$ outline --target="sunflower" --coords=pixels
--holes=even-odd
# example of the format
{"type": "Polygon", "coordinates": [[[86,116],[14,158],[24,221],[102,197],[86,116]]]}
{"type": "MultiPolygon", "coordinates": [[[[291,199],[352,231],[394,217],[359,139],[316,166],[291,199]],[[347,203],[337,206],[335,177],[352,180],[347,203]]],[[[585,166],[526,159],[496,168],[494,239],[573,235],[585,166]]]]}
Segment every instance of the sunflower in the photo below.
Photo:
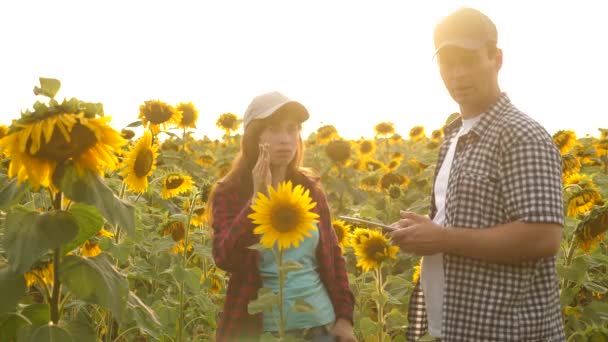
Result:
{"type": "Polygon", "coordinates": [[[585,174],[575,173],[563,178],[564,179],[564,186],[576,184],[586,183],[590,181],[587,175],[585,174]]]}
{"type": "Polygon", "coordinates": [[[390,198],[395,200],[401,197],[402,191],[401,193],[401,188],[400,186],[396,184],[392,184],[389,188],[389,191],[388,191],[390,198]]]}
{"type": "Polygon", "coordinates": [[[567,153],[573,147],[574,147],[577,141],[576,136],[574,132],[570,130],[560,130],[553,135],[554,144],[555,143],[559,149],[562,155],[567,153]]]}
{"type": "Polygon", "coordinates": [[[391,122],[381,122],[374,127],[375,133],[376,131],[376,136],[382,136],[386,137],[387,136],[395,133],[394,124],[391,122]]]}
{"type": "Polygon", "coordinates": [[[371,230],[369,230],[367,234],[361,234],[359,237],[359,243],[355,243],[353,246],[355,250],[355,254],[358,258],[357,266],[361,267],[365,271],[379,268],[383,262],[389,259],[396,259],[396,257],[399,247],[390,245],[390,240],[379,232],[371,230]]]}
{"type": "Polygon", "coordinates": [[[389,143],[390,145],[394,145],[399,144],[403,142],[403,140],[402,136],[396,133],[389,138],[389,143]]]}
{"type": "Polygon", "coordinates": [[[338,242],[343,252],[349,243],[351,236],[351,226],[342,220],[335,219],[337,220],[333,220],[332,225],[333,229],[336,234],[338,242]]]}
{"type": "Polygon", "coordinates": [[[598,129],[600,132],[600,139],[608,138],[608,129],[606,128],[598,128],[598,129]]]}
{"type": "Polygon", "coordinates": [[[338,137],[338,132],[334,126],[332,125],[326,125],[317,129],[317,135],[316,133],[317,143],[321,145],[322,145],[327,143],[338,137]]]}
{"type": "Polygon", "coordinates": [[[581,165],[577,157],[569,153],[568,154],[564,154],[562,157],[562,173],[564,177],[565,178],[566,178],[574,174],[575,174],[579,173],[581,169],[581,165]]]}
{"type": "Polygon", "coordinates": [[[436,129],[438,130],[434,130],[431,134],[431,138],[434,142],[438,142],[442,139],[444,134],[442,129],[436,129]]]}
{"type": "Polygon", "coordinates": [[[99,246],[98,242],[93,242],[89,240],[87,240],[83,245],[81,248],[81,255],[87,257],[94,257],[102,253],[102,252],[99,246]]]}
{"type": "Polygon", "coordinates": [[[583,218],[575,230],[575,235],[578,241],[579,246],[587,252],[591,249],[591,247],[604,239],[604,235],[608,230],[608,206],[604,206],[594,210],[583,218]]]}
{"type": "Polygon", "coordinates": [[[147,128],[149,124],[149,128],[156,136],[161,130],[162,125],[162,131],[167,131],[167,125],[172,124],[178,125],[181,121],[182,117],[182,113],[172,106],[162,101],[156,100],[151,100],[147,101],[144,101],[144,104],[140,105],[140,110],[139,117],[142,121],[144,127],[147,128]]]}
{"type": "Polygon", "coordinates": [[[204,284],[208,278],[209,280],[209,288],[211,292],[215,294],[219,294],[223,286],[223,281],[221,276],[217,273],[217,269],[213,266],[212,266],[207,273],[207,277],[206,279],[204,275],[205,274],[201,275],[201,280],[204,284]]]}
{"type": "Polygon", "coordinates": [[[394,171],[399,168],[400,164],[401,164],[399,160],[394,159],[392,160],[391,160],[387,166],[387,169],[391,171],[394,171]]]}
{"type": "Polygon", "coordinates": [[[185,129],[188,128],[196,128],[196,122],[198,119],[198,112],[192,103],[188,102],[189,103],[183,103],[183,102],[177,105],[177,110],[181,112],[182,114],[180,122],[178,123],[178,127],[185,129]]]}
{"type": "Polygon", "coordinates": [[[599,192],[595,189],[591,187],[584,187],[577,191],[569,198],[568,203],[568,216],[573,217],[577,216],[579,214],[583,214],[587,212],[593,208],[593,206],[601,201],[601,196],[599,192]]]}
{"type": "Polygon", "coordinates": [[[412,281],[414,284],[417,283],[420,278],[420,274],[422,259],[420,259],[420,263],[415,266],[414,266],[413,270],[412,281]]]}
{"type": "Polygon", "coordinates": [[[0,125],[0,139],[7,135],[9,131],[9,127],[5,125],[0,125]]]}
{"type": "Polygon", "coordinates": [[[215,164],[215,160],[214,157],[208,154],[205,154],[201,156],[196,160],[196,163],[202,167],[210,167],[214,165],[215,164]]]}
{"type": "Polygon", "coordinates": [[[42,116],[32,119],[14,121],[9,134],[0,140],[0,148],[11,160],[8,172],[10,178],[17,176],[19,184],[27,179],[37,190],[40,186],[47,187],[51,186],[53,173],[58,165],[72,159],[77,172],[81,175],[85,169],[103,175],[104,170],[112,171],[118,166],[118,160],[116,154],[126,142],[119,133],[108,125],[109,117],[89,117],[83,112],[77,114],[61,112],[61,113],[42,116]]]}
{"type": "Polygon", "coordinates": [[[598,156],[608,155],[608,138],[602,138],[595,144],[595,148],[597,152],[598,156]]]}
{"type": "Polygon", "coordinates": [[[192,178],[187,175],[176,173],[171,173],[164,177],[162,185],[161,196],[164,199],[169,199],[183,193],[186,193],[192,190],[193,184],[192,178]]]}
{"type": "MultiPolygon", "coordinates": [[[[200,199],[196,199],[190,222],[194,226],[200,226],[206,223],[207,217],[204,204],[200,199]]],[[[188,213],[190,209],[190,201],[186,200],[183,204],[183,208],[184,212],[188,213]]]]}
{"type": "Polygon", "coordinates": [[[156,162],[158,155],[158,146],[152,142],[152,134],[146,130],[141,138],[137,142],[133,148],[129,151],[128,155],[124,161],[125,167],[121,172],[125,182],[129,189],[134,192],[145,192],[148,186],[148,178],[156,167],[156,162]]]}
{"type": "MultiPolygon", "coordinates": [[[[161,235],[166,236],[170,234],[174,242],[178,243],[169,250],[174,254],[177,254],[184,251],[185,241],[185,236],[186,232],[184,223],[180,220],[172,220],[166,224],[165,228],[162,230],[161,235]]],[[[188,250],[192,250],[192,243],[188,243],[188,250]]]]}
{"type": "Polygon", "coordinates": [[[359,140],[358,147],[359,155],[364,156],[368,156],[373,155],[376,149],[376,145],[374,140],[364,139],[360,141],[359,140]]]}
{"type": "Polygon", "coordinates": [[[254,233],[262,236],[260,242],[265,248],[272,248],[277,243],[279,250],[290,248],[292,245],[297,248],[305,236],[311,236],[310,231],[314,231],[316,228],[315,224],[318,220],[319,215],[311,211],[316,205],[309,195],[309,190],[305,189],[300,185],[293,186],[291,181],[279,183],[276,191],[273,187],[269,186],[269,196],[267,197],[262,193],[258,193],[254,203],[251,207],[254,212],[248,216],[257,227],[254,229],[254,233]]]}
{"type": "Polygon", "coordinates": [[[30,272],[25,273],[24,277],[26,281],[26,286],[30,287],[36,284],[40,284],[42,286],[48,285],[52,285],[54,281],[54,267],[52,262],[48,262],[43,266],[32,269],[30,272]]]}
{"type": "Polygon", "coordinates": [[[216,123],[217,127],[224,130],[226,136],[230,136],[232,132],[236,131],[240,127],[241,122],[235,114],[228,112],[220,115],[216,123]]]}
{"type": "Polygon", "coordinates": [[[383,175],[380,180],[380,186],[383,190],[387,190],[388,189],[393,185],[402,186],[406,186],[410,183],[410,179],[407,177],[398,173],[390,172],[383,175]]]}
{"type": "Polygon", "coordinates": [[[114,234],[113,233],[106,230],[102,228],[102,229],[97,232],[96,235],[96,236],[100,237],[104,237],[113,238],[114,236],[114,234]]]}
{"type": "Polygon", "coordinates": [[[395,160],[399,161],[403,160],[404,156],[405,155],[401,152],[393,152],[392,154],[391,152],[390,158],[391,160],[395,160]]]}
{"type": "Polygon", "coordinates": [[[327,144],[325,148],[325,151],[327,155],[335,164],[340,165],[346,165],[346,164],[350,158],[351,152],[351,145],[348,141],[340,139],[341,140],[334,140],[327,144]]]}
{"type": "Polygon", "coordinates": [[[421,140],[426,137],[424,127],[422,126],[415,126],[410,130],[409,134],[410,140],[414,141],[412,142],[417,142],[421,140]]]}
{"type": "Polygon", "coordinates": [[[387,168],[385,164],[377,160],[373,159],[368,159],[370,160],[366,160],[363,166],[363,170],[366,171],[372,171],[382,170],[387,168]]]}
{"type": "Polygon", "coordinates": [[[378,189],[380,179],[375,175],[369,175],[362,179],[361,178],[360,185],[361,189],[371,191],[379,190],[378,189]]]}

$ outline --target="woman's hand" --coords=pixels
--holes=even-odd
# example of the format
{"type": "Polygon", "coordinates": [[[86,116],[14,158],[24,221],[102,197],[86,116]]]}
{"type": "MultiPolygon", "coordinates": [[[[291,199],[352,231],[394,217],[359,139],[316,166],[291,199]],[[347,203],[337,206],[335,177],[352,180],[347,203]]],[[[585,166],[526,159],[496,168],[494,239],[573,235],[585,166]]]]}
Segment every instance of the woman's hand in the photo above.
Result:
{"type": "Polygon", "coordinates": [[[347,319],[340,318],[335,322],[333,326],[330,330],[330,334],[337,337],[337,341],[344,342],[357,342],[354,332],[352,324],[347,319]]]}
{"type": "Polygon", "coordinates": [[[272,183],[272,178],[270,168],[270,157],[268,148],[268,144],[259,144],[259,150],[257,162],[252,170],[253,188],[253,199],[255,199],[258,192],[262,192],[263,194],[268,195],[268,186],[272,183]]]}

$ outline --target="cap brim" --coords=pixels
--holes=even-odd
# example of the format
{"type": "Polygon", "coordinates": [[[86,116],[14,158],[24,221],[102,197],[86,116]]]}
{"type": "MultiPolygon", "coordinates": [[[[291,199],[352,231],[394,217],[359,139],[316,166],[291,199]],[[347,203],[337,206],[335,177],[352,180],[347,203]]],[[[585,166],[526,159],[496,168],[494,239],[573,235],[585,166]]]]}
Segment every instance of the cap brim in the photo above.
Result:
{"type": "Polygon", "coordinates": [[[455,40],[450,40],[442,42],[436,49],[433,55],[434,58],[438,54],[440,50],[446,47],[455,47],[470,50],[478,50],[482,48],[487,45],[487,42],[478,40],[466,39],[453,39],[455,40]]]}
{"type": "Polygon", "coordinates": [[[256,118],[251,120],[252,121],[258,119],[262,119],[267,118],[278,112],[282,110],[287,110],[290,115],[297,118],[301,122],[306,121],[309,117],[309,113],[307,109],[300,103],[296,101],[287,101],[289,102],[282,103],[270,108],[263,113],[256,116],[256,118]]]}

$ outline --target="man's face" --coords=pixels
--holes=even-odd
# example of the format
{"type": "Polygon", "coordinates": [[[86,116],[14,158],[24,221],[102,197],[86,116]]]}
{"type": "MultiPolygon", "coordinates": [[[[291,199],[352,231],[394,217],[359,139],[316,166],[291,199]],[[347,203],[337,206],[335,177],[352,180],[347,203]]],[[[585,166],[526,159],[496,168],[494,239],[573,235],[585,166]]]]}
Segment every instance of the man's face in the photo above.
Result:
{"type": "Polygon", "coordinates": [[[446,87],[453,99],[462,107],[478,106],[487,102],[497,88],[497,75],[502,63],[502,53],[499,49],[489,53],[488,48],[484,48],[477,50],[471,50],[449,46],[441,49],[437,55],[440,71],[440,73],[446,87]]]}

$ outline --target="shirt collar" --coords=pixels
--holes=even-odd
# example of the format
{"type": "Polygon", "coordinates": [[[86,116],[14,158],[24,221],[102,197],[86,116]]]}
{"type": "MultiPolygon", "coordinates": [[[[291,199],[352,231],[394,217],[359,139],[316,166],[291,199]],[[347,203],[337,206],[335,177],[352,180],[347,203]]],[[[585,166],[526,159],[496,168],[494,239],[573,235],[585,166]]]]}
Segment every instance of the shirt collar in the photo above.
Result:
{"type": "MultiPolygon", "coordinates": [[[[502,92],[496,102],[492,105],[484,112],[480,114],[480,119],[478,123],[471,128],[471,132],[478,136],[482,136],[487,130],[496,117],[503,111],[506,106],[510,105],[510,100],[507,94],[502,92]]],[[[454,120],[446,126],[445,133],[446,136],[451,134],[456,131],[459,130],[462,125],[462,117],[460,116],[454,120]]]]}

